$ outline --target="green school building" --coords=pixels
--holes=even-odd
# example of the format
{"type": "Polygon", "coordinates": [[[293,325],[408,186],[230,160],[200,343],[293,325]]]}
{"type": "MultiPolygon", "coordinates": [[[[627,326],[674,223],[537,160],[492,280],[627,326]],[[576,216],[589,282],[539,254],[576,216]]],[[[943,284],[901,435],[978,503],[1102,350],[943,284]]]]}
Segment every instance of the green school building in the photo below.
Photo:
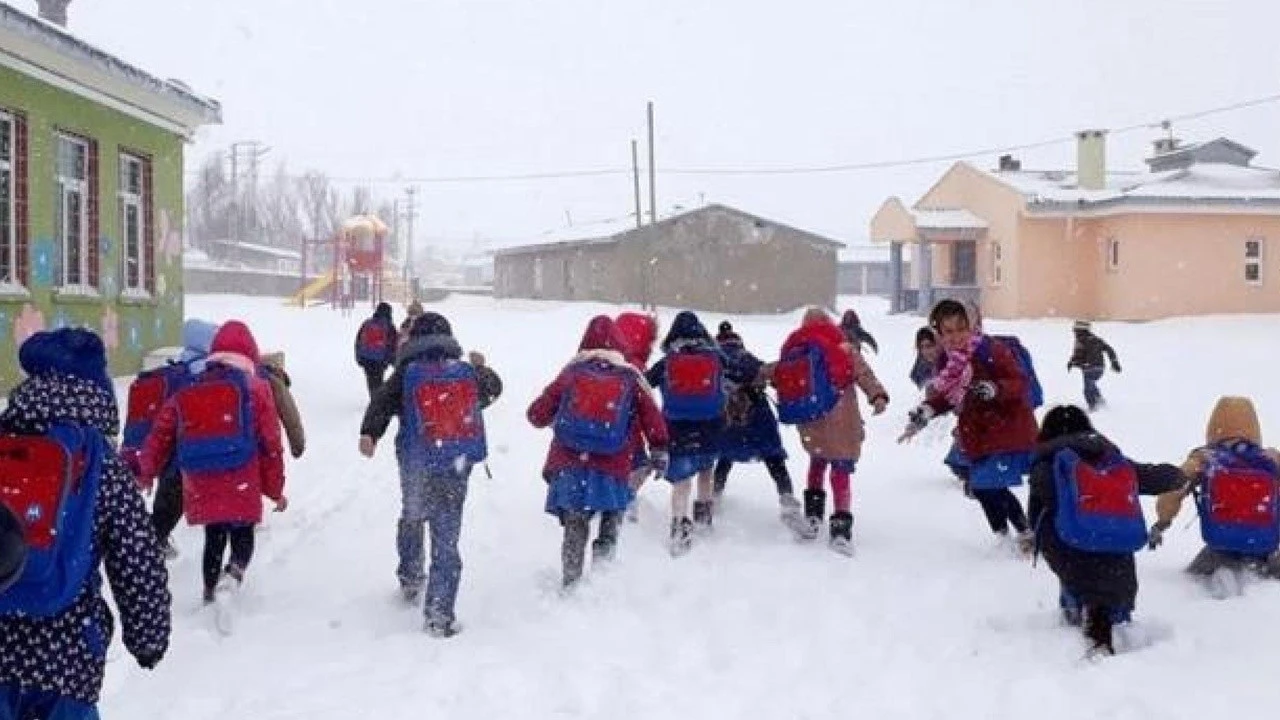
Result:
{"type": "Polygon", "coordinates": [[[179,82],[157,78],[81,40],[57,26],[0,3],[0,388],[11,388],[21,377],[16,350],[22,341],[37,330],[79,325],[101,332],[116,376],[137,371],[151,349],[179,344],[183,316],[182,249],[184,145],[198,126],[221,122],[219,103],[197,95],[179,82]]]}

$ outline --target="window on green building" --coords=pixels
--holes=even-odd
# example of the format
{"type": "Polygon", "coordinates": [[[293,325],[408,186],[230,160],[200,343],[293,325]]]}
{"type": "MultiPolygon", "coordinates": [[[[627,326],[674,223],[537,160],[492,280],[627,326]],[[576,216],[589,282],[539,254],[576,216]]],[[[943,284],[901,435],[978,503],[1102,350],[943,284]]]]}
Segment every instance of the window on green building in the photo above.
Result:
{"type": "Polygon", "coordinates": [[[8,285],[18,283],[16,256],[17,235],[16,230],[16,200],[15,196],[16,182],[16,136],[14,119],[9,113],[0,112],[0,283],[8,285]]]}
{"type": "Polygon", "coordinates": [[[85,139],[61,133],[57,135],[56,156],[57,196],[55,206],[55,225],[61,248],[61,270],[60,285],[86,288],[91,287],[89,274],[88,221],[89,187],[89,143],[85,139]]]}
{"type": "Polygon", "coordinates": [[[123,243],[123,264],[124,290],[130,294],[148,295],[154,291],[154,269],[153,264],[154,242],[151,207],[151,174],[150,161],[146,158],[129,153],[120,153],[119,201],[120,233],[123,243]]]}

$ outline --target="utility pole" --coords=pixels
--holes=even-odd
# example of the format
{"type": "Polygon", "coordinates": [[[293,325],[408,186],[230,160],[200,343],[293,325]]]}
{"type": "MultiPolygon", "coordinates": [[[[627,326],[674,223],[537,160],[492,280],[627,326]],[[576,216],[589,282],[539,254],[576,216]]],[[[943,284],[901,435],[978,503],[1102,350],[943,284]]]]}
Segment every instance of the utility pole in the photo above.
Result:
{"type": "Polygon", "coordinates": [[[245,214],[240,193],[240,159],[243,151],[248,172],[248,187],[245,193],[247,199],[252,220],[249,224],[252,229],[256,229],[257,224],[256,219],[257,183],[260,158],[269,152],[270,148],[258,141],[239,141],[231,144],[231,182],[234,212],[232,220],[232,231],[236,242],[245,240],[245,214]]]}
{"type": "Polygon", "coordinates": [[[417,213],[415,201],[416,187],[410,186],[405,191],[407,196],[405,203],[406,232],[405,245],[406,256],[405,269],[405,280],[411,282],[415,276],[414,259],[414,223],[417,213]]]}
{"type": "Polygon", "coordinates": [[[637,228],[641,227],[643,223],[641,200],[641,190],[638,160],[638,141],[632,138],[631,143],[631,149],[632,167],[636,224],[637,228]]]}
{"type": "Polygon", "coordinates": [[[649,169],[650,222],[655,224],[657,207],[656,198],[656,179],[654,137],[654,103],[649,101],[647,107],[648,135],[649,169]]]}

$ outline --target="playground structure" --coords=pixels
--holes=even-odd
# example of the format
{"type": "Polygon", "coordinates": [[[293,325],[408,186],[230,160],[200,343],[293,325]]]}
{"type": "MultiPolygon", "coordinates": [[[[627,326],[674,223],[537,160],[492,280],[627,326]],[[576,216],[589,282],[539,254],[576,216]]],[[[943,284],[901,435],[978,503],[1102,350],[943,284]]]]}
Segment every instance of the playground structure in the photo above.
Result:
{"type": "Polygon", "coordinates": [[[344,221],[331,239],[303,242],[303,259],[298,292],[289,299],[289,303],[304,307],[327,294],[331,307],[339,309],[344,301],[354,303],[358,290],[373,306],[385,299],[406,301],[407,287],[388,288],[385,262],[385,242],[389,229],[383,221],[372,215],[356,215],[344,221]],[[308,245],[329,245],[333,264],[331,269],[309,282],[306,274],[308,245]],[[399,291],[391,293],[402,297],[387,299],[388,290],[399,291]]]}

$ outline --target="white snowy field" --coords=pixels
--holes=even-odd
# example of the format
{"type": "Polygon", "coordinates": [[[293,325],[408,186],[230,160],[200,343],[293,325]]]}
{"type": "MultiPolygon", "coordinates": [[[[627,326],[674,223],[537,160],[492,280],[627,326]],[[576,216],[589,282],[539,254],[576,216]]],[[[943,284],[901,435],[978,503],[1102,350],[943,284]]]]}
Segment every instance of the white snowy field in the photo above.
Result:
{"type": "MultiPolygon", "coordinates": [[[[797,545],[777,519],[775,495],[762,465],[737,467],[711,537],[677,560],[666,554],[667,486],[659,481],[645,486],[640,524],[625,526],[618,561],[567,598],[558,594],[560,527],[542,508],[544,486],[539,473],[549,434],[530,428],[523,416],[530,401],[571,355],[589,316],[619,307],[454,298],[433,308],[447,314],[464,348],[482,350],[505,381],[506,393],[487,414],[493,479],[478,468],[471,481],[462,540],[465,569],[457,613],[466,630],[454,639],[438,640],[421,633],[421,613],[399,602],[394,574],[398,488],[390,435],[372,462],[357,455],[356,441],[367,394],[350,348],[360,317],[343,318],[326,308],[288,309],[275,300],[207,295],[187,298],[190,317],[247,319],[265,349],[284,349],[308,433],[307,456],[288,465],[289,512],[269,518],[244,590],[235,635],[219,637],[199,600],[200,533],[183,525],[175,536],[184,554],[171,567],[175,628],[169,655],[155,672],[141,671],[116,643],[101,706],[105,718],[156,718],[664,718],[1146,718],[1266,717],[1280,704],[1273,660],[1280,641],[1280,585],[1253,584],[1241,598],[1218,602],[1179,572],[1200,545],[1189,506],[1160,551],[1139,556],[1138,628],[1153,644],[1098,664],[1084,663],[1076,632],[1057,626],[1055,582],[1046,566],[1033,567],[996,547],[977,506],[962,495],[941,464],[950,426],[932,427],[911,446],[894,442],[917,395],[906,379],[918,318],[888,316],[881,301],[853,301],[882,350],[869,359],[893,396],[888,413],[868,420],[868,439],[854,480],[855,558],[837,556],[820,543],[797,545]]],[[[1254,315],[1097,327],[1120,354],[1125,373],[1103,380],[1110,406],[1095,422],[1136,459],[1179,462],[1202,438],[1208,411],[1219,394],[1250,394],[1259,405],[1265,432],[1280,433],[1280,396],[1270,370],[1280,352],[1280,317],[1254,315]]],[[[1079,374],[1064,372],[1072,341],[1068,320],[990,324],[991,331],[1017,333],[1033,352],[1049,401],[1080,401],[1079,374]]],[[[751,350],[772,357],[799,313],[784,317],[732,317],[751,350]]],[[[798,490],[807,465],[793,431],[784,429],[798,490]]],[[[702,317],[712,331],[722,316],[702,317]]]]}

